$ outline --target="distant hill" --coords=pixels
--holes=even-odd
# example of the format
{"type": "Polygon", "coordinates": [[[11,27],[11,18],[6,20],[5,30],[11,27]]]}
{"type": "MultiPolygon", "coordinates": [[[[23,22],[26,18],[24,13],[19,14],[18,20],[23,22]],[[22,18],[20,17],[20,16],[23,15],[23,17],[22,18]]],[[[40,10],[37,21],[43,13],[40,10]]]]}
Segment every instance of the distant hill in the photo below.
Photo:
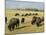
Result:
{"type": "Polygon", "coordinates": [[[31,11],[39,11],[44,12],[44,10],[35,9],[29,8],[18,8],[14,9],[5,9],[8,10],[20,10],[31,11]]]}

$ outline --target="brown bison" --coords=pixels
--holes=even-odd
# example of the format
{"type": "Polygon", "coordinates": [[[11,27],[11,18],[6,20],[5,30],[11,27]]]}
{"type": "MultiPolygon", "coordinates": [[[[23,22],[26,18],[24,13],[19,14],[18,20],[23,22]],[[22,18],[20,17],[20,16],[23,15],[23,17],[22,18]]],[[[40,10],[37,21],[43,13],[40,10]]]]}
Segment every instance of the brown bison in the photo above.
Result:
{"type": "Polygon", "coordinates": [[[20,16],[24,16],[24,14],[23,14],[20,16]]]}
{"type": "Polygon", "coordinates": [[[38,13],[35,13],[35,15],[38,15],[38,13]]]}
{"type": "Polygon", "coordinates": [[[44,18],[42,18],[34,16],[31,23],[32,23],[32,25],[36,24],[38,28],[40,26],[42,21],[44,21],[44,18]]]}
{"type": "Polygon", "coordinates": [[[26,13],[25,16],[28,16],[28,13],[26,13]]]}
{"type": "Polygon", "coordinates": [[[35,24],[37,17],[35,16],[33,16],[31,23],[33,26],[35,24]]]}
{"type": "Polygon", "coordinates": [[[17,18],[12,18],[12,20],[11,18],[8,26],[8,29],[11,31],[13,31],[16,25],[16,28],[19,28],[19,19],[17,18]]]}
{"type": "Polygon", "coordinates": [[[18,16],[19,14],[20,13],[16,13],[15,16],[18,16]]]}
{"type": "Polygon", "coordinates": [[[38,27],[39,27],[41,22],[41,18],[39,17],[37,17],[36,22],[35,22],[38,27]]]}

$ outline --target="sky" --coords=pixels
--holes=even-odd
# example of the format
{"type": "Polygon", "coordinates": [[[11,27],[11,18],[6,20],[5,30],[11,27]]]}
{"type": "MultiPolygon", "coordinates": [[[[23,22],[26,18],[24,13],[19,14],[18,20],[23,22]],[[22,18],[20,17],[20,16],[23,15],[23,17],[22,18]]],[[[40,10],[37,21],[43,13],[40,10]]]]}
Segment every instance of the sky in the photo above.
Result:
{"type": "Polygon", "coordinates": [[[32,2],[20,1],[10,0],[6,0],[6,8],[14,9],[19,8],[33,8],[34,10],[34,8],[38,9],[43,10],[44,6],[44,3],[42,2],[32,2]]]}

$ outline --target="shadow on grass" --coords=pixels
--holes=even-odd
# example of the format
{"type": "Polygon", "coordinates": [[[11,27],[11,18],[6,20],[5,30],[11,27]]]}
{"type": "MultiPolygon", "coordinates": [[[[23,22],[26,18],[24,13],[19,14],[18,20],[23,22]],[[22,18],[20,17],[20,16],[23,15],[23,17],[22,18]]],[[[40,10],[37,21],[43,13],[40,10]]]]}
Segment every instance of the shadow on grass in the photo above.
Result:
{"type": "Polygon", "coordinates": [[[20,27],[15,29],[21,29],[26,27],[28,26],[24,26],[20,27]]]}

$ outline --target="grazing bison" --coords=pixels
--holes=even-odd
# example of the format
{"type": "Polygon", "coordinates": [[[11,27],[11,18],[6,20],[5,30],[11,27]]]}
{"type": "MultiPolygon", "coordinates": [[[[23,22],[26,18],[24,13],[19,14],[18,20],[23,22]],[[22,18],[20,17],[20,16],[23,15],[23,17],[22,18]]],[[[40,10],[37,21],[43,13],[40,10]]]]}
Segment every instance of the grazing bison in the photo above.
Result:
{"type": "Polygon", "coordinates": [[[19,19],[17,18],[12,18],[12,20],[11,18],[8,26],[8,29],[11,31],[13,31],[16,25],[16,28],[19,28],[19,19]]]}
{"type": "Polygon", "coordinates": [[[36,21],[37,17],[35,16],[34,16],[31,22],[32,25],[34,25],[36,21]]]}
{"type": "Polygon", "coordinates": [[[42,21],[44,21],[44,18],[42,18],[34,16],[31,23],[32,23],[32,25],[36,24],[38,28],[40,26],[42,21]]]}
{"type": "Polygon", "coordinates": [[[37,17],[36,22],[35,22],[37,26],[40,26],[41,20],[41,18],[39,17],[37,17]]]}
{"type": "Polygon", "coordinates": [[[28,16],[28,13],[26,13],[25,16],[28,16]]]}
{"type": "Polygon", "coordinates": [[[19,14],[20,13],[16,13],[15,16],[18,16],[19,14]]]}
{"type": "Polygon", "coordinates": [[[36,22],[37,26],[40,26],[42,21],[44,21],[44,17],[40,18],[41,17],[37,17],[36,22]]]}
{"type": "Polygon", "coordinates": [[[7,17],[5,17],[5,23],[7,23],[7,17]]]}
{"type": "Polygon", "coordinates": [[[38,13],[37,13],[34,15],[38,15],[38,13]]]}
{"type": "Polygon", "coordinates": [[[23,14],[20,16],[24,16],[24,14],[23,14]]]}
{"type": "Polygon", "coordinates": [[[22,18],[21,23],[24,23],[24,20],[26,19],[22,18]]]}

